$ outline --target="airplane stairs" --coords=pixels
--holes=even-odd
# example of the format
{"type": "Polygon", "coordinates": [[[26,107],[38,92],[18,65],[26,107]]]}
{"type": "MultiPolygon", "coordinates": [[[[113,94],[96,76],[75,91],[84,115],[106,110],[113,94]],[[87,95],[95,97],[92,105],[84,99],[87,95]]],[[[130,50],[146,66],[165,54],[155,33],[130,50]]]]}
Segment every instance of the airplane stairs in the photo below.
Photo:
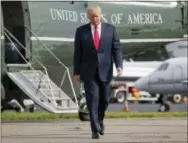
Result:
{"type": "MultiPolygon", "coordinates": [[[[38,40],[43,46],[51,55],[51,56],[55,58],[58,63],[65,69],[64,75],[62,79],[60,87],[59,87],[52,81],[48,75],[48,72],[45,66],[37,59],[33,56],[31,52],[24,47],[12,34],[10,31],[8,31],[4,26],[4,34],[14,47],[18,54],[22,57],[26,64],[7,64],[7,75],[24,93],[32,100],[41,107],[46,110],[53,113],[78,113],[79,107],[78,103],[74,89],[71,79],[70,74],[68,67],[63,64],[49,49],[42,41],[38,40]],[[20,46],[27,51],[37,63],[41,66],[43,70],[36,70],[31,64],[31,63],[26,60],[24,56],[20,53],[18,48],[17,47],[11,39],[11,38],[15,40],[19,46],[20,46]],[[75,102],[61,89],[62,84],[64,83],[65,75],[67,75],[69,79],[70,85],[71,86],[75,102]]],[[[29,29],[28,29],[30,32],[34,34],[37,39],[37,36],[29,29]]]]}
{"type": "Polygon", "coordinates": [[[55,113],[77,113],[78,111],[78,105],[74,102],[73,102],[71,98],[56,85],[46,74],[39,70],[22,70],[15,72],[16,71],[12,72],[8,71],[7,74],[12,81],[29,97],[36,103],[41,107],[50,112],[55,113]]]}

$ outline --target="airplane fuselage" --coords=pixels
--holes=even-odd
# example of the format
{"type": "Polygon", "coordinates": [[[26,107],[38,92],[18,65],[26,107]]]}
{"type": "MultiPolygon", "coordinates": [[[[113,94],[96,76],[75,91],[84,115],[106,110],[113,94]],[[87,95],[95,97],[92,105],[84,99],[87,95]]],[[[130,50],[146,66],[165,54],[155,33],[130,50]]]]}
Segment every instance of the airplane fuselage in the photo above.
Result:
{"type": "Polygon", "coordinates": [[[178,58],[173,58],[165,61],[154,71],[152,72],[148,75],[142,77],[137,81],[135,82],[135,86],[141,90],[143,90],[152,93],[156,93],[167,94],[171,93],[175,94],[184,93],[188,93],[188,58],[186,57],[176,57],[178,58]]]}

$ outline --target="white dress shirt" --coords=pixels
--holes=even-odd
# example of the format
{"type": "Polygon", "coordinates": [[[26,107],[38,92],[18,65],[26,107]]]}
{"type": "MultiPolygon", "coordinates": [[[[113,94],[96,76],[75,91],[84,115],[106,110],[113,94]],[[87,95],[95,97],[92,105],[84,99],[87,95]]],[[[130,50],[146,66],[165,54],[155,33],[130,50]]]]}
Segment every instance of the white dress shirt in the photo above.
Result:
{"type": "MultiPolygon", "coordinates": [[[[94,40],[94,33],[95,29],[94,25],[90,24],[91,28],[91,30],[93,38],[94,40]]],[[[101,32],[101,23],[100,23],[97,28],[97,29],[99,33],[99,38],[100,40],[101,32]]]]}

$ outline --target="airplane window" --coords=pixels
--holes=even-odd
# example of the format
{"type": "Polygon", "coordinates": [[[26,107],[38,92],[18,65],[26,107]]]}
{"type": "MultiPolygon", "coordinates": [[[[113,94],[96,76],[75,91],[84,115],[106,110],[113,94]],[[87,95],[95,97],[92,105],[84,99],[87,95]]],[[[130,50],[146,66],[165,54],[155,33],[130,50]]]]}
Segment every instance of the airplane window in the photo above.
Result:
{"type": "Polygon", "coordinates": [[[162,64],[158,67],[157,71],[162,71],[163,69],[163,71],[167,70],[167,69],[169,65],[169,63],[164,63],[162,64]]]}
{"type": "Polygon", "coordinates": [[[163,70],[167,70],[167,69],[169,65],[168,63],[164,64],[163,69],[163,70]]]}
{"type": "Polygon", "coordinates": [[[162,64],[158,67],[157,71],[161,71],[163,68],[164,64],[162,64]]]}

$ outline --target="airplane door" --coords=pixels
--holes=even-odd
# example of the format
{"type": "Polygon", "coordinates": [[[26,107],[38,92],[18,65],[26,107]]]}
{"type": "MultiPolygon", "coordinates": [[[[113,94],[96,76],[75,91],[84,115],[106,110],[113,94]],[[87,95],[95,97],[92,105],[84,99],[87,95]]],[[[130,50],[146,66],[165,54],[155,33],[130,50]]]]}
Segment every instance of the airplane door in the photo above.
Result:
{"type": "Polygon", "coordinates": [[[181,66],[176,66],[174,70],[173,71],[173,76],[172,74],[173,80],[173,85],[174,89],[180,92],[184,90],[185,90],[185,86],[182,84],[183,76],[183,70],[181,66]]]}

